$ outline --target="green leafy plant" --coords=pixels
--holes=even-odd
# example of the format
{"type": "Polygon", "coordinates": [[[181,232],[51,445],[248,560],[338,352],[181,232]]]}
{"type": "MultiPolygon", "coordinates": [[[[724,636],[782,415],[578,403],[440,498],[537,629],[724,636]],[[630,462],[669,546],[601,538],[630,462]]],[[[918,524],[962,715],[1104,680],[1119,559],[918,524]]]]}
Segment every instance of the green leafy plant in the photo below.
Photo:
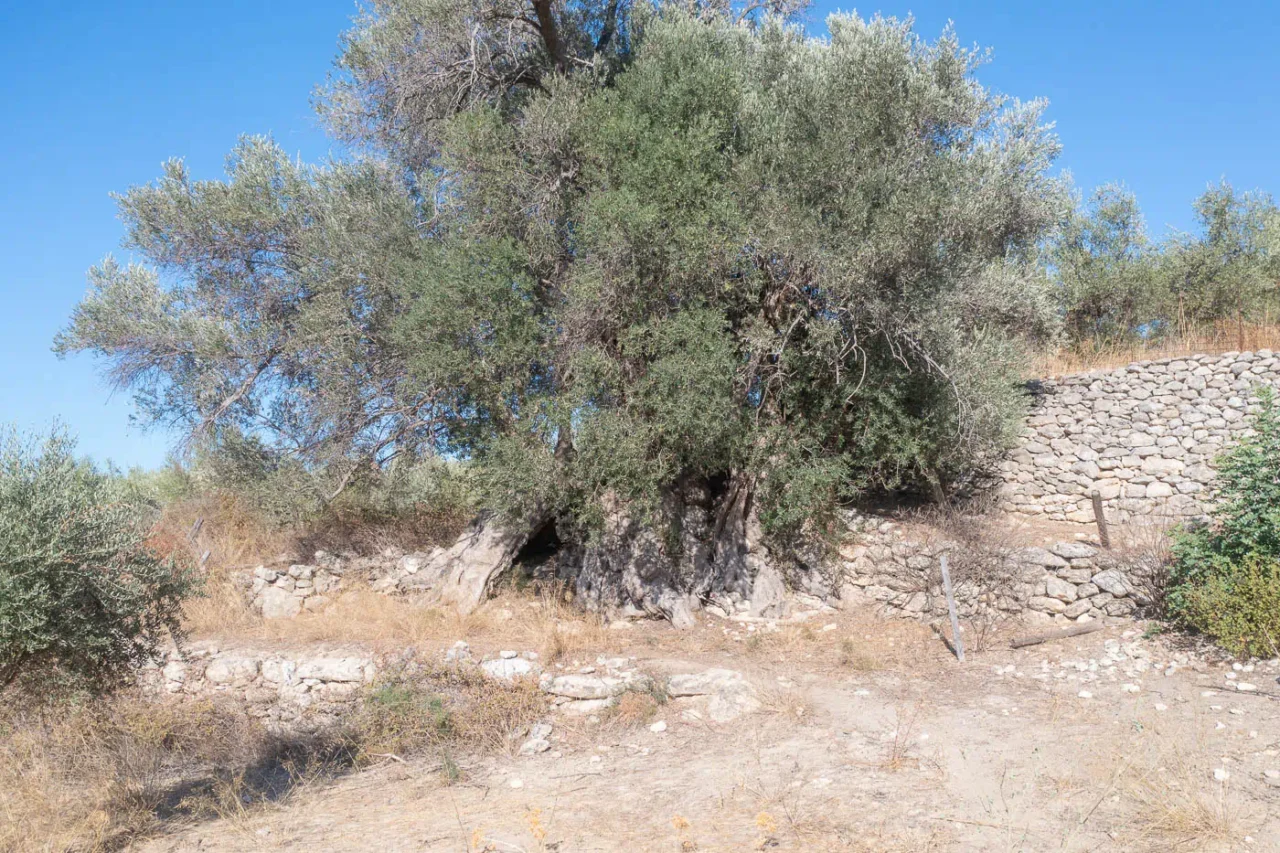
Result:
{"type": "Polygon", "coordinates": [[[1181,605],[1184,618],[1233,653],[1280,656],[1280,561],[1251,554],[1229,573],[1210,576],[1202,582],[1185,590],[1181,605]]]}
{"type": "Polygon", "coordinates": [[[1172,616],[1214,637],[1236,653],[1274,654],[1280,625],[1280,491],[1280,406],[1272,389],[1261,389],[1257,409],[1251,416],[1252,433],[1220,459],[1217,482],[1218,496],[1211,523],[1179,534],[1173,548],[1174,563],[1167,603],[1172,616]]]}
{"type": "Polygon", "coordinates": [[[153,655],[161,641],[178,632],[181,601],[193,592],[193,577],[170,560],[164,559],[147,546],[146,506],[130,489],[74,455],[74,441],[58,431],[38,443],[9,432],[0,435],[0,688],[34,677],[56,678],[92,688],[109,687],[153,655]]]}

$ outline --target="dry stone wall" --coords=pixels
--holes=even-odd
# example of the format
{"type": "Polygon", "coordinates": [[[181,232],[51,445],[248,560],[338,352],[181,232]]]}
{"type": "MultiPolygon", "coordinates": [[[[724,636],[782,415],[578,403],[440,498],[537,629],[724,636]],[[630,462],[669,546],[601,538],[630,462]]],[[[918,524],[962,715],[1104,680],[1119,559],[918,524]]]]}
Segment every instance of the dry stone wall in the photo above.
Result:
{"type": "Polygon", "coordinates": [[[368,651],[348,649],[314,649],[291,651],[234,648],[225,649],[206,643],[169,651],[167,657],[143,670],[142,686],[161,696],[227,700],[244,706],[250,715],[262,719],[271,728],[303,731],[320,729],[340,718],[358,698],[364,686],[373,681],[380,664],[368,651]]]}
{"type": "MultiPolygon", "coordinates": [[[[599,656],[592,665],[557,663],[544,670],[537,652],[506,650],[475,659],[467,642],[459,641],[440,655],[410,647],[389,655],[378,655],[358,647],[269,650],[246,648],[223,648],[207,642],[171,650],[166,657],[143,668],[141,686],[156,699],[222,701],[242,707],[272,730],[291,733],[316,732],[339,723],[354,710],[375,680],[397,675],[410,676],[424,668],[475,668],[492,681],[509,683],[519,679],[535,679],[554,713],[590,717],[614,706],[625,693],[661,691],[687,710],[697,711],[715,722],[726,722],[761,708],[755,688],[740,672],[728,670],[681,671],[656,676],[640,670],[636,658],[599,656]]],[[[523,753],[544,751],[550,746],[536,730],[522,749],[523,753]]]]}
{"type": "Polygon", "coordinates": [[[895,522],[864,519],[862,532],[841,548],[843,576],[840,598],[844,606],[871,606],[890,613],[925,619],[946,617],[947,607],[941,581],[940,558],[945,552],[950,557],[957,610],[962,618],[1002,616],[1061,622],[1136,615],[1149,600],[1125,566],[1103,550],[1079,541],[1059,541],[1040,546],[1018,547],[1010,544],[959,542],[934,535],[922,535],[895,522]]]}
{"type": "Polygon", "coordinates": [[[1165,516],[1177,519],[1203,514],[1211,497],[1215,458],[1247,429],[1246,416],[1261,385],[1280,386],[1280,358],[1268,350],[1135,363],[1119,369],[1061,377],[1038,383],[1023,440],[1002,465],[1002,506],[1006,512],[1061,521],[1093,523],[1091,492],[1099,492],[1108,517],[1123,521],[1142,516],[1165,516]]]}
{"type": "Polygon", "coordinates": [[[260,566],[235,578],[245,592],[246,597],[253,609],[267,619],[295,617],[304,611],[321,610],[343,586],[343,578],[321,565],[294,564],[286,568],[276,569],[260,566]]]}

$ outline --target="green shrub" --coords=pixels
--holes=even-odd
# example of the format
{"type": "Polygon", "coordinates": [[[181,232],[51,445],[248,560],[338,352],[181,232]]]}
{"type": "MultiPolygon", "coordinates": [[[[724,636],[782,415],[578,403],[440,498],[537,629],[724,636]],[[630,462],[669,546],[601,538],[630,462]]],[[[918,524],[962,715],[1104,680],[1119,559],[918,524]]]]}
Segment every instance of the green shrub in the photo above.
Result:
{"type": "Polygon", "coordinates": [[[74,441],[58,431],[38,443],[9,432],[0,433],[0,690],[21,679],[54,678],[93,688],[109,687],[155,653],[159,642],[178,631],[181,601],[194,590],[191,576],[147,547],[145,522],[149,508],[118,481],[74,456],[74,441]]]}
{"type": "Polygon", "coordinates": [[[1216,575],[1186,589],[1182,603],[1182,610],[1185,620],[1213,638],[1227,650],[1238,655],[1280,656],[1280,562],[1251,555],[1228,575],[1216,575]]]}
{"type": "Polygon", "coordinates": [[[1277,629],[1280,625],[1280,507],[1280,410],[1273,389],[1263,388],[1250,424],[1254,432],[1220,458],[1217,482],[1218,495],[1210,524],[1181,532],[1174,543],[1174,564],[1167,601],[1171,616],[1210,635],[1234,653],[1277,654],[1277,629]]]}

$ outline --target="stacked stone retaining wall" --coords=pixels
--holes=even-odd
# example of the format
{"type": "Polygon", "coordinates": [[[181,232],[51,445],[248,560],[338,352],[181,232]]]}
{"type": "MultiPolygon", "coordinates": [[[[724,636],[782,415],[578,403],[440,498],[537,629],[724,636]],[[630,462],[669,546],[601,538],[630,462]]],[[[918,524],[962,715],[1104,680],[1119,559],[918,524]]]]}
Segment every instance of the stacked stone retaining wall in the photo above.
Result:
{"type": "Polygon", "coordinates": [[[1123,522],[1139,516],[1161,516],[1176,520],[1203,514],[1211,501],[1215,458],[1248,428],[1247,415],[1261,385],[1280,386],[1280,358],[1268,350],[1135,363],[1119,369],[1066,376],[1033,384],[1034,401],[1021,445],[1011,452],[1002,467],[1002,508],[1009,513],[1070,522],[1093,523],[1092,492],[1098,491],[1108,516],[1123,522]]]}
{"type": "Polygon", "coordinates": [[[250,715],[262,719],[271,729],[316,730],[336,721],[358,699],[363,687],[373,681],[380,664],[368,651],[348,649],[309,649],[302,651],[243,649],[221,649],[217,645],[202,643],[171,651],[166,658],[143,671],[142,686],[157,694],[178,697],[226,700],[245,707],[250,715]]]}
{"type": "Polygon", "coordinates": [[[870,525],[841,549],[843,584],[839,594],[843,606],[872,606],[887,612],[925,619],[943,618],[947,613],[940,568],[941,555],[949,555],[958,610],[961,618],[1004,616],[1063,622],[1135,615],[1149,600],[1140,579],[1134,578],[1126,564],[1100,548],[1078,541],[1059,541],[1040,546],[1018,547],[997,541],[956,541],[911,530],[889,520],[870,525]]]}

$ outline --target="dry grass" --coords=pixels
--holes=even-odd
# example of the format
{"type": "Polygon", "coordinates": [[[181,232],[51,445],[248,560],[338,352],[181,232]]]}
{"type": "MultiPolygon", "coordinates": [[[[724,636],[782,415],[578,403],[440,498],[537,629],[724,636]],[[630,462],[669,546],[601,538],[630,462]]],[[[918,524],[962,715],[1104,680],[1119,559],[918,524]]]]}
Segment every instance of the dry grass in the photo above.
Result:
{"type": "Polygon", "coordinates": [[[758,689],[758,696],[763,710],[775,717],[780,717],[796,725],[804,725],[813,721],[812,705],[806,692],[794,686],[765,686],[758,689]]]}
{"type": "Polygon", "coordinates": [[[439,614],[429,615],[426,610],[357,587],[321,614],[308,614],[292,621],[295,625],[266,624],[252,611],[231,579],[233,573],[267,562],[303,560],[318,548],[375,551],[392,544],[404,547],[424,547],[452,540],[463,525],[455,513],[421,513],[411,518],[362,525],[348,510],[304,529],[269,525],[233,497],[217,494],[178,501],[166,507],[154,528],[149,542],[159,552],[202,567],[204,594],[184,604],[183,625],[193,637],[238,638],[309,641],[345,639],[375,642],[415,642],[454,630],[454,639],[472,635],[479,626],[439,614]]]}
{"type": "Polygon", "coordinates": [[[155,704],[131,694],[105,701],[86,701],[38,707],[22,705],[9,695],[0,723],[0,850],[105,850],[154,828],[165,814],[191,813],[202,794],[229,780],[222,768],[244,769],[262,762],[281,747],[255,722],[238,710],[209,703],[155,704]]]}
{"type": "Polygon", "coordinates": [[[790,660],[811,660],[822,651],[817,641],[820,635],[809,625],[784,625],[774,630],[770,630],[762,626],[748,634],[744,647],[747,655],[757,660],[784,663],[790,660]]]}
{"type": "Polygon", "coordinates": [[[605,646],[608,633],[599,617],[572,611],[570,607],[547,598],[539,600],[511,594],[492,600],[468,614],[416,602],[409,598],[385,595],[358,583],[337,595],[324,609],[288,619],[264,620],[246,606],[243,595],[229,581],[209,587],[207,596],[188,605],[183,623],[192,637],[200,638],[306,643],[333,641],[358,642],[378,648],[483,640],[540,650],[553,660],[576,651],[605,646]]]}
{"type": "Polygon", "coordinates": [[[411,645],[452,642],[461,639],[470,641],[482,635],[498,633],[499,624],[493,608],[486,608],[464,615],[450,608],[427,607],[408,600],[377,593],[367,588],[357,587],[340,595],[322,610],[314,613],[304,613],[292,619],[263,620],[255,616],[255,623],[251,630],[238,632],[236,636],[287,642],[307,643],[340,640],[364,643],[375,648],[405,647],[411,645]]]}
{"type": "Polygon", "coordinates": [[[920,721],[923,711],[923,701],[918,701],[909,707],[895,707],[896,726],[888,735],[885,755],[880,765],[880,769],[895,772],[905,768],[919,766],[921,760],[914,754],[920,721]]]}
{"type": "Polygon", "coordinates": [[[452,751],[460,749],[489,753],[512,753],[518,735],[528,730],[529,725],[547,713],[549,703],[534,679],[519,679],[511,683],[496,682],[471,667],[441,667],[392,674],[372,687],[347,725],[357,762],[424,751],[435,752],[448,764],[452,751]]]}
{"type": "Polygon", "coordinates": [[[1190,779],[1174,784],[1163,774],[1148,774],[1130,785],[1130,796],[1136,807],[1129,830],[1136,841],[1157,849],[1207,850],[1216,845],[1232,845],[1243,837],[1242,820],[1244,816],[1242,807],[1231,799],[1227,784],[1218,784],[1216,790],[1207,790],[1190,779]]]}
{"type": "Polygon", "coordinates": [[[740,647],[745,657],[762,664],[777,664],[790,668],[801,665],[806,668],[835,674],[852,672],[867,673],[898,669],[918,670],[925,662],[937,659],[944,650],[931,635],[928,627],[917,620],[882,618],[872,615],[829,614],[825,623],[780,626],[775,630],[760,628],[747,634],[740,647]]]}
{"type": "Polygon", "coordinates": [[[149,542],[154,549],[163,554],[172,554],[196,564],[205,559],[206,568],[218,577],[235,568],[249,566],[264,556],[288,552],[296,546],[296,534],[292,531],[266,524],[259,516],[231,497],[219,494],[176,501],[167,505],[153,528],[149,542]]]}
{"type": "Polygon", "coordinates": [[[648,724],[655,720],[662,706],[661,699],[652,692],[628,691],[618,697],[616,704],[609,708],[602,719],[603,723],[617,728],[626,729],[638,728],[648,724]]]}
{"type": "Polygon", "coordinates": [[[597,614],[584,612],[567,602],[562,590],[553,586],[541,591],[537,600],[533,604],[536,614],[533,623],[533,641],[546,666],[574,655],[589,652],[601,652],[615,645],[617,637],[612,637],[602,617],[597,614]]]}
{"type": "Polygon", "coordinates": [[[304,612],[291,619],[264,620],[248,606],[242,591],[214,566],[210,571],[203,596],[189,601],[184,609],[184,627],[191,638],[235,642],[258,641],[289,643],[351,642],[365,644],[382,651],[416,645],[449,645],[458,640],[485,643],[496,647],[537,650],[547,664],[577,655],[601,653],[617,645],[618,636],[608,630],[603,617],[576,609],[556,588],[544,588],[535,597],[509,589],[468,614],[374,591],[357,578],[348,579],[349,586],[318,612],[304,612]]]}
{"type": "Polygon", "coordinates": [[[1117,772],[1115,787],[1125,806],[1117,833],[1132,849],[1161,850],[1208,850],[1233,848],[1244,836],[1249,816],[1241,798],[1230,790],[1230,781],[1220,782],[1213,779],[1211,762],[1200,760],[1175,746],[1147,756],[1139,761],[1126,762],[1117,772]]]}
{"type": "Polygon", "coordinates": [[[497,683],[470,669],[432,668],[389,678],[372,687],[340,725],[305,739],[273,735],[237,707],[204,701],[153,701],[133,692],[112,698],[41,705],[17,702],[11,694],[0,716],[0,851],[94,851],[115,849],[175,821],[217,817],[239,824],[266,805],[279,804],[307,783],[392,757],[424,752],[439,758],[444,779],[454,782],[459,774],[452,753],[511,753],[519,735],[547,711],[546,698],[529,679],[512,684],[497,683]]]}
{"type": "Polygon", "coordinates": [[[1216,354],[1233,351],[1280,350],[1280,324],[1268,322],[1239,324],[1225,321],[1214,328],[1187,332],[1166,337],[1153,342],[1101,343],[1089,342],[1045,356],[1033,364],[1030,379],[1121,367],[1134,362],[1206,354],[1216,354]]]}
{"type": "Polygon", "coordinates": [[[841,667],[855,671],[864,672],[871,672],[880,668],[880,664],[876,657],[864,646],[857,643],[851,638],[846,637],[840,641],[838,661],[841,667]]]}

